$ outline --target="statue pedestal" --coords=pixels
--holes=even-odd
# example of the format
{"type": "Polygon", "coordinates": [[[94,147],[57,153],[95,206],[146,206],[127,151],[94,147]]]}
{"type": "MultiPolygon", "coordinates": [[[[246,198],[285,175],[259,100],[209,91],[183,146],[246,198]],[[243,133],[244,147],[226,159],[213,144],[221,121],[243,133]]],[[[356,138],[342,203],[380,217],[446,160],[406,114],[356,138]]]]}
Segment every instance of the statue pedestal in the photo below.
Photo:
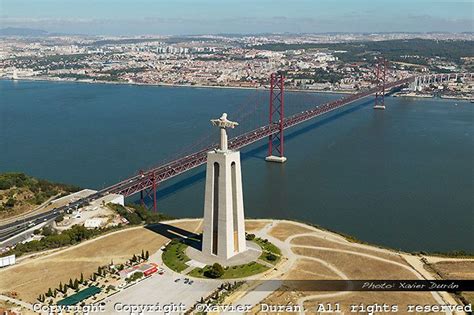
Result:
{"type": "Polygon", "coordinates": [[[241,173],[240,156],[240,152],[225,150],[218,150],[207,153],[207,163],[203,229],[202,250],[203,254],[207,256],[214,256],[216,261],[225,261],[238,254],[246,251],[247,247],[245,237],[245,228],[241,173]]]}

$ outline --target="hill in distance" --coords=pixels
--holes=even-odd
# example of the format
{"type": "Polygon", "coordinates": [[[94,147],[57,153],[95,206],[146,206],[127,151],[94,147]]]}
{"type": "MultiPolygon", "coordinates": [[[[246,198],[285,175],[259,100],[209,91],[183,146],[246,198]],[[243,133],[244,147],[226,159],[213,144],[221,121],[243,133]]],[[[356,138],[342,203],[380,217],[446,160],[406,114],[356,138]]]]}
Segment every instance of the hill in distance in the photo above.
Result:
{"type": "Polygon", "coordinates": [[[50,35],[50,33],[46,31],[37,29],[23,28],[18,28],[8,27],[6,28],[1,28],[0,31],[0,36],[45,36],[50,35]]]}

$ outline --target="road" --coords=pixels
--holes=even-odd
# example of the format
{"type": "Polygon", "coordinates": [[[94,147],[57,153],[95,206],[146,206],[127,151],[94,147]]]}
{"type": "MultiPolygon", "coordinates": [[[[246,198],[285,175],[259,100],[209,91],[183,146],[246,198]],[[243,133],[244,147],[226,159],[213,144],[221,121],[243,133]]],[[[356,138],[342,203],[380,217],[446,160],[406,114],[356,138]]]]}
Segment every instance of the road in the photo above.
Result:
{"type": "Polygon", "coordinates": [[[4,247],[15,244],[10,240],[13,236],[17,236],[21,233],[34,227],[36,227],[40,224],[54,219],[61,214],[72,211],[78,208],[87,204],[92,201],[101,197],[107,194],[103,192],[97,192],[86,197],[72,202],[67,205],[55,208],[49,211],[30,216],[28,216],[10,223],[0,226],[0,247],[4,247]]]}

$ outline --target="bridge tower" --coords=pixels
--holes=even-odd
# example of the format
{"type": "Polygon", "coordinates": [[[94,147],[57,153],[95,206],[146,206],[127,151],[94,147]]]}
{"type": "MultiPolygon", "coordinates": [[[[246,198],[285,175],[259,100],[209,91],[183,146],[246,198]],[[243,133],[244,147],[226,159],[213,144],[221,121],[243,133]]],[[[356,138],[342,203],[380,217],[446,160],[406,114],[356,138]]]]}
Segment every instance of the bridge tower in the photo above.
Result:
{"type": "Polygon", "coordinates": [[[384,99],[385,93],[386,74],[387,70],[387,61],[382,57],[380,57],[376,59],[376,64],[375,73],[376,77],[375,81],[378,87],[379,85],[380,89],[380,90],[376,92],[375,97],[375,102],[374,109],[385,109],[384,99]]]}
{"type": "Polygon", "coordinates": [[[270,79],[270,90],[269,113],[269,124],[278,128],[278,132],[269,136],[268,147],[268,155],[265,161],[283,163],[287,160],[284,156],[284,124],[283,126],[284,118],[284,75],[281,71],[277,73],[272,73],[270,79]]]}
{"type": "MultiPolygon", "coordinates": [[[[153,201],[153,206],[152,210],[157,213],[157,194],[156,196],[157,190],[157,184],[155,171],[154,173],[153,170],[148,179],[152,182],[151,187],[140,190],[140,201],[141,205],[146,206],[145,199],[147,197],[151,198],[153,201]]],[[[142,178],[145,178],[149,176],[145,175],[143,171],[139,171],[142,178]]]]}

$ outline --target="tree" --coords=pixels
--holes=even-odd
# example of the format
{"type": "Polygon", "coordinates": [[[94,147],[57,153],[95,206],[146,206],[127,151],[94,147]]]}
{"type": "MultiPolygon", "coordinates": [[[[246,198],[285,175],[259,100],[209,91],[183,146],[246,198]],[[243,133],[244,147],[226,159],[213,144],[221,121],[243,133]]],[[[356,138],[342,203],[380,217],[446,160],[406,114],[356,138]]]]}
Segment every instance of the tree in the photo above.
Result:
{"type": "Polygon", "coordinates": [[[51,288],[49,288],[46,294],[47,297],[51,297],[53,294],[51,288]]]}
{"type": "Polygon", "coordinates": [[[77,290],[79,289],[79,281],[76,279],[75,278],[73,285],[74,289],[77,290]]]}
{"type": "Polygon", "coordinates": [[[82,272],[81,274],[79,283],[80,282],[82,285],[84,282],[84,277],[82,272]]]}
{"type": "Polygon", "coordinates": [[[275,261],[277,258],[277,256],[271,253],[269,253],[266,255],[266,259],[270,261],[275,261]]]}
{"type": "Polygon", "coordinates": [[[211,267],[207,269],[204,273],[205,276],[213,279],[221,277],[224,273],[224,269],[220,264],[216,263],[214,263],[211,267]]]}
{"type": "Polygon", "coordinates": [[[148,260],[149,258],[149,253],[148,249],[145,253],[145,259],[148,260]]]}
{"type": "Polygon", "coordinates": [[[15,204],[15,202],[14,198],[11,197],[11,199],[10,197],[4,205],[5,207],[9,208],[13,208],[15,204]]]}
{"type": "Polygon", "coordinates": [[[255,239],[255,234],[246,234],[246,240],[250,240],[248,241],[253,240],[255,239]]]}
{"type": "Polygon", "coordinates": [[[62,214],[60,214],[55,220],[56,223],[58,223],[64,220],[64,215],[62,214]]]}
{"type": "Polygon", "coordinates": [[[64,290],[63,287],[62,282],[60,282],[59,287],[59,291],[63,293],[64,293],[63,290],[64,290]]]}
{"type": "Polygon", "coordinates": [[[142,249],[140,257],[143,259],[145,259],[145,254],[143,249],[142,249]]]}
{"type": "Polygon", "coordinates": [[[73,289],[74,287],[73,286],[73,282],[71,278],[70,278],[68,286],[70,286],[68,287],[73,289]]]}

